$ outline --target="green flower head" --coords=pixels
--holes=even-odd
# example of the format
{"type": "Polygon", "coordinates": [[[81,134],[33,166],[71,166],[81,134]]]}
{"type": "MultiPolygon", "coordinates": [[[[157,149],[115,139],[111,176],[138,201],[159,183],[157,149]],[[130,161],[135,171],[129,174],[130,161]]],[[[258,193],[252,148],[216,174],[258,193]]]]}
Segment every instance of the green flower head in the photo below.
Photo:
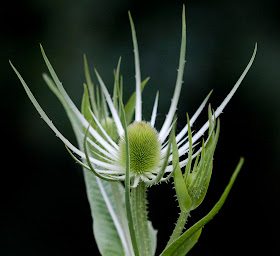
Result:
{"type": "MultiPolygon", "coordinates": [[[[140,121],[142,122],[135,122],[128,126],[127,129],[129,139],[130,159],[130,170],[131,172],[139,175],[147,173],[156,173],[160,165],[161,151],[161,144],[156,129],[151,126],[149,122],[140,121]]],[[[121,137],[119,145],[120,163],[125,169],[126,163],[126,142],[125,137],[121,137]]],[[[145,179],[143,175],[141,178],[145,179]]]]}
{"type": "MultiPolygon", "coordinates": [[[[111,97],[99,73],[95,70],[100,87],[95,87],[92,83],[86,59],[85,64],[86,83],[81,112],[75,105],[68,95],[50,63],[41,45],[42,54],[52,78],[44,73],[43,78],[62,103],[71,119],[75,121],[75,130],[77,137],[81,138],[78,148],[67,140],[58,130],[45,113],[18,72],[12,64],[11,65],[19,78],[31,101],[44,120],[66,146],[73,157],[82,165],[100,178],[109,181],[125,181],[126,167],[129,161],[130,178],[135,188],[141,180],[149,185],[168,180],[172,175],[174,168],[172,164],[173,154],[170,139],[170,134],[173,126],[183,81],[183,75],[185,63],[186,39],[185,9],[183,11],[181,49],[176,83],[170,107],[163,124],[158,131],[155,127],[159,97],[159,92],[156,95],[150,120],[143,120],[142,111],[142,91],[148,80],[142,81],[141,76],[139,55],[135,29],[130,13],[129,14],[134,49],[136,88],[134,93],[125,106],[122,101],[123,86],[120,74],[120,60],[115,72],[114,91],[111,97]],[[83,160],[81,162],[73,153],[83,160]],[[128,139],[129,147],[125,146],[128,139]],[[127,162],[128,151],[130,158],[127,162]]],[[[190,143],[188,139],[188,124],[186,124],[180,132],[176,135],[175,140],[178,148],[179,168],[185,167],[188,161],[187,154],[190,150],[190,143]]],[[[214,113],[215,119],[219,116],[236,91],[253,63],[256,52],[255,48],[252,58],[233,88],[214,113]]],[[[192,136],[192,142],[194,146],[209,128],[209,120],[192,136]]],[[[211,93],[209,93],[189,121],[190,128],[192,126],[206,105],[211,93]]],[[[201,146],[192,157],[194,157],[202,150],[201,146]]]]}

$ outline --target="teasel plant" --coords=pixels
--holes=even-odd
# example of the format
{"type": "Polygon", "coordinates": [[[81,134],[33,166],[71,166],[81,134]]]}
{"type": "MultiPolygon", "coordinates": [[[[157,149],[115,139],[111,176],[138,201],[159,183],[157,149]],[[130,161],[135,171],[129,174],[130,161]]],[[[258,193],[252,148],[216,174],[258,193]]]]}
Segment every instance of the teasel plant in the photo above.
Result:
{"type": "Polygon", "coordinates": [[[84,92],[80,109],[76,107],[64,88],[45,53],[44,48],[40,45],[42,54],[50,75],[43,73],[43,79],[62,104],[70,121],[77,140],[77,146],[71,143],[55,126],[41,107],[20,74],[10,61],[11,66],[21,82],[29,98],[42,118],[64,144],[71,157],[83,167],[87,193],[93,220],[93,232],[100,254],[104,256],[152,256],[156,254],[157,232],[148,219],[147,202],[147,191],[150,186],[173,180],[170,184],[174,185],[180,212],[179,217],[165,249],[159,254],[163,256],[182,256],[187,254],[197,242],[201,234],[202,229],[217,213],[221,209],[244,162],[241,158],[227,186],[218,201],[206,216],[186,230],[186,223],[191,211],[197,208],[204,200],[211,179],[213,164],[213,158],[220,131],[220,122],[218,118],[238,88],[253,63],[257,49],[256,45],[251,59],[235,85],[217,109],[213,110],[209,103],[208,112],[208,121],[196,132],[192,131],[192,126],[208,102],[211,92],[206,97],[191,118],[187,115],[187,123],[180,132],[175,134],[177,117],[176,112],[183,80],[183,75],[185,63],[186,39],[185,6],[183,7],[182,18],[182,33],[180,57],[176,83],[171,105],[161,128],[158,131],[155,127],[159,97],[159,93],[156,94],[150,120],[143,120],[142,113],[142,92],[149,79],[141,80],[139,55],[135,29],[131,14],[129,14],[134,49],[136,89],[125,105],[123,101],[124,85],[120,70],[121,58],[114,72],[114,84],[112,96],[110,95],[99,73],[95,70],[99,86],[93,84],[86,57],[84,56],[85,79],[84,92]],[[202,138],[206,133],[205,140],[202,138]]]}

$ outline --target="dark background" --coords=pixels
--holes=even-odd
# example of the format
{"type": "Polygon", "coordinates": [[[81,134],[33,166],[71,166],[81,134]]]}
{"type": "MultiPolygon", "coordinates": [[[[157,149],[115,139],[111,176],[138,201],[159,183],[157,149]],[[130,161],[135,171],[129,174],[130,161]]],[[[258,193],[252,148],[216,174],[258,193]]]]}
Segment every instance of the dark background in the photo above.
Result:
{"type": "MultiPolygon", "coordinates": [[[[215,156],[214,171],[206,199],[198,209],[193,212],[188,224],[192,224],[207,213],[219,198],[241,156],[245,156],[245,164],[222,210],[203,230],[199,242],[189,255],[234,255],[277,254],[279,203],[279,177],[280,110],[279,63],[280,51],[279,12],[275,1],[248,0],[208,1],[170,1],[86,0],[76,1],[72,0],[48,1],[25,0],[16,2],[12,1],[1,6],[0,66],[1,70],[1,125],[2,145],[0,235],[0,256],[35,255],[99,255],[93,238],[90,212],[86,196],[81,168],[71,159],[63,145],[39,116],[28,99],[20,83],[8,63],[9,58],[21,73],[42,106],[63,134],[74,143],[75,139],[63,109],[44,83],[40,75],[47,70],[40,53],[39,43],[43,44],[47,54],[65,87],[78,106],[83,93],[82,84],[85,80],[83,70],[83,54],[86,53],[91,70],[96,67],[111,91],[113,82],[113,69],[117,66],[118,57],[122,56],[121,72],[124,76],[125,98],[134,91],[134,73],[133,50],[127,11],[131,11],[136,28],[139,46],[142,77],[152,76],[143,94],[143,116],[149,121],[153,101],[156,91],[160,90],[159,113],[156,126],[160,128],[168,109],[176,80],[181,36],[181,20],[182,4],[186,3],[187,29],[187,60],[182,91],[178,109],[178,128],[183,127],[186,122],[185,112],[192,115],[210,90],[214,89],[210,102],[216,109],[235,83],[250,59],[256,41],[258,44],[258,52],[254,64],[234,97],[221,115],[221,133],[215,156]]],[[[178,211],[171,183],[151,188],[149,192],[149,216],[158,232],[158,255],[169,238],[178,215],[178,211]]],[[[207,119],[205,110],[194,126],[197,131],[207,119]]]]}

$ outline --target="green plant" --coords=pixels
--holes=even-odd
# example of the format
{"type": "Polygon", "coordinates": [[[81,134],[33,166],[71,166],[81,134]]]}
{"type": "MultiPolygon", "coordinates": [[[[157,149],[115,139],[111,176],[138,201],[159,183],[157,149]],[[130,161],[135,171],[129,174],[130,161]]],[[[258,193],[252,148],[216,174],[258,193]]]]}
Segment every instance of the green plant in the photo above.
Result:
{"type": "Polygon", "coordinates": [[[129,16],[131,27],[135,58],[136,90],[124,106],[123,99],[123,85],[120,73],[121,58],[114,73],[114,91],[111,97],[99,73],[95,71],[101,90],[93,85],[86,58],[84,57],[86,84],[84,84],[84,93],[80,111],[74,104],[66,92],[41,46],[42,54],[51,76],[43,73],[43,78],[49,87],[61,102],[71,123],[77,139],[78,147],[69,142],[57,129],[45,113],[14,66],[10,63],[21,82],[29,98],[43,119],[55,133],[65,145],[71,156],[83,167],[88,197],[93,217],[93,231],[100,253],[106,256],[115,255],[135,255],[148,256],[155,255],[157,238],[157,234],[147,216],[147,203],[146,192],[149,186],[173,179],[180,210],[180,216],[162,256],[179,255],[186,255],[199,239],[203,226],[213,218],[222,206],[244,162],[242,158],[238,164],[227,186],[220,199],[208,214],[190,228],[184,231],[189,213],[200,205],[204,199],[210,182],[213,164],[213,157],[219,136],[220,126],[219,116],[238,88],[253,63],[256,54],[257,46],[249,63],[231,91],[218,108],[214,112],[209,105],[208,112],[208,120],[199,131],[193,134],[191,127],[206,105],[211,93],[209,93],[190,120],[187,115],[187,125],[175,136],[176,116],[176,110],[181,90],[185,60],[186,36],[185,11],[183,7],[181,50],[176,85],[170,108],[163,125],[158,133],[155,127],[159,94],[156,95],[151,118],[148,122],[142,120],[142,104],[141,93],[149,79],[141,80],[139,56],[135,28],[129,12],[129,16]],[[208,129],[207,140],[202,140],[200,148],[195,151],[195,145],[208,129]]]}

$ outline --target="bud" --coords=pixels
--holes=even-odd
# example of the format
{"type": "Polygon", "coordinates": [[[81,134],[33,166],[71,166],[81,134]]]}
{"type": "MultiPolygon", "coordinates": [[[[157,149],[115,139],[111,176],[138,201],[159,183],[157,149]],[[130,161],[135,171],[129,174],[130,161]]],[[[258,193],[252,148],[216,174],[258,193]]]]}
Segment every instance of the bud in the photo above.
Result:
{"type": "MultiPolygon", "coordinates": [[[[130,157],[130,170],[132,173],[140,175],[149,172],[155,172],[158,168],[160,162],[161,152],[161,145],[157,131],[147,122],[142,121],[140,122],[135,122],[127,127],[129,141],[130,157]]],[[[119,147],[119,157],[121,166],[125,167],[126,163],[126,142],[124,136],[120,138],[119,147]]]]}
{"type": "MultiPolygon", "coordinates": [[[[213,165],[213,158],[218,139],[219,135],[220,127],[220,123],[218,119],[216,128],[216,122],[215,118],[212,114],[212,110],[209,104],[208,112],[209,122],[209,136],[206,142],[203,141],[202,145],[201,152],[196,158],[192,171],[188,170],[186,177],[186,184],[188,191],[190,197],[192,202],[191,210],[195,209],[201,204],[205,197],[207,192],[211,177],[213,165]]],[[[191,162],[191,154],[189,158],[191,162]]],[[[190,132],[189,135],[191,140],[190,132]]]]}

